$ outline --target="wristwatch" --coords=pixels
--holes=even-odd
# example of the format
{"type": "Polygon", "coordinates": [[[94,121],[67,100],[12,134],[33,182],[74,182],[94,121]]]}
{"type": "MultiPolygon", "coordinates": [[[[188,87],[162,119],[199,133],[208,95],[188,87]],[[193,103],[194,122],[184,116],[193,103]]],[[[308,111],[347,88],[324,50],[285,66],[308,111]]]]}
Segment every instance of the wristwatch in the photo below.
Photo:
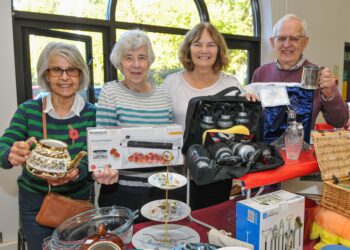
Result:
{"type": "Polygon", "coordinates": [[[325,97],[321,92],[321,98],[325,101],[327,102],[332,101],[335,97],[335,93],[333,93],[333,95],[329,97],[325,97]]]}

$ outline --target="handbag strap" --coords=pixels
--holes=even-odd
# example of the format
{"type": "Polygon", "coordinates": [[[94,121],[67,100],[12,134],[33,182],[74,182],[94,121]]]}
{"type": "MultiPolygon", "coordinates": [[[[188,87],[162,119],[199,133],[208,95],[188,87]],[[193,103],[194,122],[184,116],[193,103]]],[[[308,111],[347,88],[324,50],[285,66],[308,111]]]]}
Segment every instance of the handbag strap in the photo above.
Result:
{"type": "MultiPolygon", "coordinates": [[[[43,135],[43,139],[47,139],[47,130],[46,117],[46,113],[44,112],[46,108],[46,97],[43,97],[42,100],[42,119],[43,135]]],[[[51,184],[48,183],[48,192],[49,194],[52,190],[52,188],[51,184]]]]}
{"type": "Polygon", "coordinates": [[[47,130],[46,117],[46,113],[44,112],[46,108],[46,97],[43,97],[42,100],[42,119],[43,135],[43,139],[47,139],[47,130]]]}
{"type": "Polygon", "coordinates": [[[239,88],[234,86],[233,86],[222,90],[214,95],[212,96],[217,97],[222,97],[229,93],[233,91],[237,91],[237,94],[236,92],[235,96],[239,96],[239,95],[241,92],[239,88]]]}

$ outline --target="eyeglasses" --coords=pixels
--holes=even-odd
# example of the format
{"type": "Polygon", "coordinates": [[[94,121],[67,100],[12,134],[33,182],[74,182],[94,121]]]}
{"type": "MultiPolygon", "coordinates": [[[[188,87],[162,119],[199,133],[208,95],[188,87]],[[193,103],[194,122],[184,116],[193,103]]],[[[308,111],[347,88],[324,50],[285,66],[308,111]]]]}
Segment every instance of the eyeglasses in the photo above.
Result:
{"type": "Polygon", "coordinates": [[[278,44],[279,43],[283,43],[287,41],[288,39],[289,41],[289,42],[293,43],[297,43],[303,38],[305,38],[305,36],[276,36],[273,38],[277,39],[278,44]]]}
{"type": "Polygon", "coordinates": [[[66,72],[67,75],[71,77],[76,77],[80,75],[80,69],[74,68],[69,68],[65,70],[60,68],[52,68],[47,70],[49,72],[50,76],[55,77],[61,77],[63,74],[63,72],[66,72]]]}

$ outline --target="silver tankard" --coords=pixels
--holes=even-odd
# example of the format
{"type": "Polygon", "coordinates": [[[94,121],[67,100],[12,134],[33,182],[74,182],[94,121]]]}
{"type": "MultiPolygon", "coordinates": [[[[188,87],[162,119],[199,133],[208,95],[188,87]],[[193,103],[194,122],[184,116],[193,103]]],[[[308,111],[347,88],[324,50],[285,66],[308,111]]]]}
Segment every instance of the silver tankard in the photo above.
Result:
{"type": "Polygon", "coordinates": [[[320,72],[323,68],[324,67],[310,65],[312,66],[304,66],[303,69],[301,83],[301,88],[305,89],[314,90],[319,88],[320,72]]]}

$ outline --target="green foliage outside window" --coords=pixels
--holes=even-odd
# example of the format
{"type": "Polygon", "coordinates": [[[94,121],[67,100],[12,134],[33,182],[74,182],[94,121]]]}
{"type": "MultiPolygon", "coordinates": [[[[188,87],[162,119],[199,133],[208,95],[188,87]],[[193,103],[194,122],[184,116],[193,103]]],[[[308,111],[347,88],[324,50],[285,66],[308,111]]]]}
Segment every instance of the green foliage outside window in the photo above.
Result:
{"type": "Polygon", "coordinates": [[[240,35],[253,36],[253,32],[254,28],[253,23],[253,18],[251,4],[251,0],[205,0],[210,17],[211,22],[217,27],[220,32],[228,34],[235,34],[240,35]]]}
{"type": "Polygon", "coordinates": [[[106,16],[106,8],[108,0],[13,0],[13,4],[14,10],[27,11],[32,12],[62,15],[90,18],[101,19],[105,20],[106,16]]]}
{"type": "MultiPolygon", "coordinates": [[[[186,0],[167,1],[165,0],[118,0],[116,10],[116,21],[120,22],[137,23],[160,26],[190,29],[200,21],[199,15],[196,7],[194,1],[186,0]]],[[[210,17],[211,22],[217,27],[219,31],[225,34],[235,34],[249,36],[253,36],[253,23],[251,3],[250,0],[205,0],[210,17]]],[[[29,1],[25,0],[13,0],[14,9],[16,10],[75,16],[86,18],[105,19],[106,15],[107,0],[33,0],[29,1]]],[[[183,39],[182,35],[169,34],[148,32],[152,42],[156,56],[156,60],[151,69],[150,76],[156,84],[161,85],[165,77],[169,74],[181,69],[182,67],[178,60],[177,54],[179,45],[183,39]]],[[[103,78],[104,74],[102,43],[102,36],[97,32],[85,32],[73,30],[63,30],[67,32],[77,33],[92,36],[93,46],[93,57],[94,83],[96,87],[101,87],[106,80],[103,78]]],[[[229,50],[230,65],[225,71],[236,76],[242,84],[247,84],[247,51],[241,50],[229,50]]],[[[37,48],[41,48],[51,39],[47,38],[40,38],[38,42],[33,42],[29,45],[36,48],[31,48],[35,55],[31,56],[32,60],[31,65],[32,75],[35,75],[36,60],[40,52],[37,48]]],[[[125,30],[116,29],[116,35],[117,39],[125,30]]],[[[35,79],[33,79],[33,87],[35,84],[35,79]]]]}

